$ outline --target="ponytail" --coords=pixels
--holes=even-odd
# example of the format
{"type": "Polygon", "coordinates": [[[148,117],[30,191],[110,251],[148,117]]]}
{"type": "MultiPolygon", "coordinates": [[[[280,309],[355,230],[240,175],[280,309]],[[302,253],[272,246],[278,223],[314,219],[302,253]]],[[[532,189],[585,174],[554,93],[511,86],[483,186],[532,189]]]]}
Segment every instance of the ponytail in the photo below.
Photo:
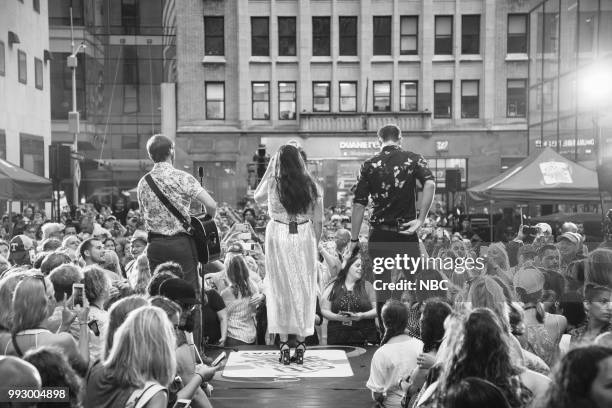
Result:
{"type": "Polygon", "coordinates": [[[544,323],[545,315],[546,312],[545,311],[544,306],[542,302],[537,302],[536,305],[536,318],[539,323],[544,323]]]}
{"type": "Polygon", "coordinates": [[[385,329],[385,332],[380,344],[380,346],[384,345],[385,344],[392,338],[399,335],[404,334],[404,329],[402,329],[398,327],[389,327],[385,329]]]}

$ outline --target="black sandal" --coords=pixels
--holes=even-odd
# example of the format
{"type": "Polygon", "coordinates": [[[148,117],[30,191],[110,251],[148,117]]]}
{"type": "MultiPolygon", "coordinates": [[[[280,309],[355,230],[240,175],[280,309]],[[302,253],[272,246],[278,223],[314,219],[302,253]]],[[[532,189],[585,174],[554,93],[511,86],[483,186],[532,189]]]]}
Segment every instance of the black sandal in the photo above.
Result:
{"type": "Polygon", "coordinates": [[[287,342],[281,342],[279,346],[280,355],[279,359],[279,363],[281,363],[285,365],[289,365],[291,360],[290,353],[290,348],[287,342]]]}
{"type": "Polygon", "coordinates": [[[299,365],[303,365],[304,359],[304,354],[306,350],[306,346],[304,342],[299,342],[296,346],[294,354],[290,361],[292,361],[299,365]]]}

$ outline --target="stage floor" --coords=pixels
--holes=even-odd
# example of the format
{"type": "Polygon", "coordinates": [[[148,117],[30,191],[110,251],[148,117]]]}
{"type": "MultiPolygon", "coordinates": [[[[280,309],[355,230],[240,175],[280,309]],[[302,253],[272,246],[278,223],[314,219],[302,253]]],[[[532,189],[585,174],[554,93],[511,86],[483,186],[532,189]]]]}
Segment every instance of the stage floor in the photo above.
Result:
{"type": "MultiPolygon", "coordinates": [[[[232,351],[226,350],[230,364],[227,375],[222,371],[216,374],[212,382],[214,389],[211,401],[214,408],[244,408],[248,407],[287,408],[333,407],[370,408],[374,406],[370,392],[365,385],[369,376],[371,358],[377,347],[360,348],[337,346],[325,346],[313,347],[307,350],[306,357],[310,356],[313,364],[307,364],[305,370],[296,365],[294,373],[290,372],[295,365],[291,364],[288,371],[281,365],[276,377],[270,375],[270,361],[272,357],[265,352],[272,351],[277,352],[277,348],[262,346],[240,346],[238,356],[231,357],[232,351]],[[328,368],[321,361],[333,364],[334,359],[325,360],[325,355],[333,355],[332,350],[346,350],[352,376],[325,376],[320,372],[327,369],[331,375],[339,372],[328,368]],[[261,374],[266,376],[236,377],[242,368],[245,375],[254,373],[253,367],[240,367],[235,363],[243,363],[245,355],[250,358],[257,356],[258,352],[263,352],[261,374]],[[316,370],[318,365],[322,370],[316,370]],[[312,376],[317,371],[318,375],[312,376]]],[[[343,362],[336,359],[339,370],[343,362]]],[[[210,353],[211,358],[219,353],[210,353]]]]}

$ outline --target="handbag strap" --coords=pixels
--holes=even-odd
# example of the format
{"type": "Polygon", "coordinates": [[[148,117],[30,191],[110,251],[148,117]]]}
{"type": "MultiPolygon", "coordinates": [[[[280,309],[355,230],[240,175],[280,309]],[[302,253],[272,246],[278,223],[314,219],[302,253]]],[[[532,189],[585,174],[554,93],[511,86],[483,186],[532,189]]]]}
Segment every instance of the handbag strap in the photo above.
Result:
{"type": "Polygon", "coordinates": [[[153,179],[150,173],[145,176],[145,180],[158,198],[167,209],[180,221],[184,228],[187,232],[191,233],[191,224],[180,212],[168,199],[161,191],[153,179]]]}

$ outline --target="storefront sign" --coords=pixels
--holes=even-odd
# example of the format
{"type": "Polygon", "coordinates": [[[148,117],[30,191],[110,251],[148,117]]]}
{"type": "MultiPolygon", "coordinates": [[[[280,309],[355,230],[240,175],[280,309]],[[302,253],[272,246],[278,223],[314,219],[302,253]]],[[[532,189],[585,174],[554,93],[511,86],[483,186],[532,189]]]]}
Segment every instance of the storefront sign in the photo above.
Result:
{"type": "MultiPolygon", "coordinates": [[[[595,146],[595,139],[565,139],[561,141],[560,147],[569,147],[580,146],[595,146]]],[[[542,141],[536,138],[535,142],[535,146],[539,148],[542,147],[557,147],[557,140],[546,140],[542,141]]]]}
{"type": "Polygon", "coordinates": [[[339,143],[339,149],[368,149],[370,150],[375,149],[379,149],[380,145],[378,141],[343,141],[339,143]]]}

